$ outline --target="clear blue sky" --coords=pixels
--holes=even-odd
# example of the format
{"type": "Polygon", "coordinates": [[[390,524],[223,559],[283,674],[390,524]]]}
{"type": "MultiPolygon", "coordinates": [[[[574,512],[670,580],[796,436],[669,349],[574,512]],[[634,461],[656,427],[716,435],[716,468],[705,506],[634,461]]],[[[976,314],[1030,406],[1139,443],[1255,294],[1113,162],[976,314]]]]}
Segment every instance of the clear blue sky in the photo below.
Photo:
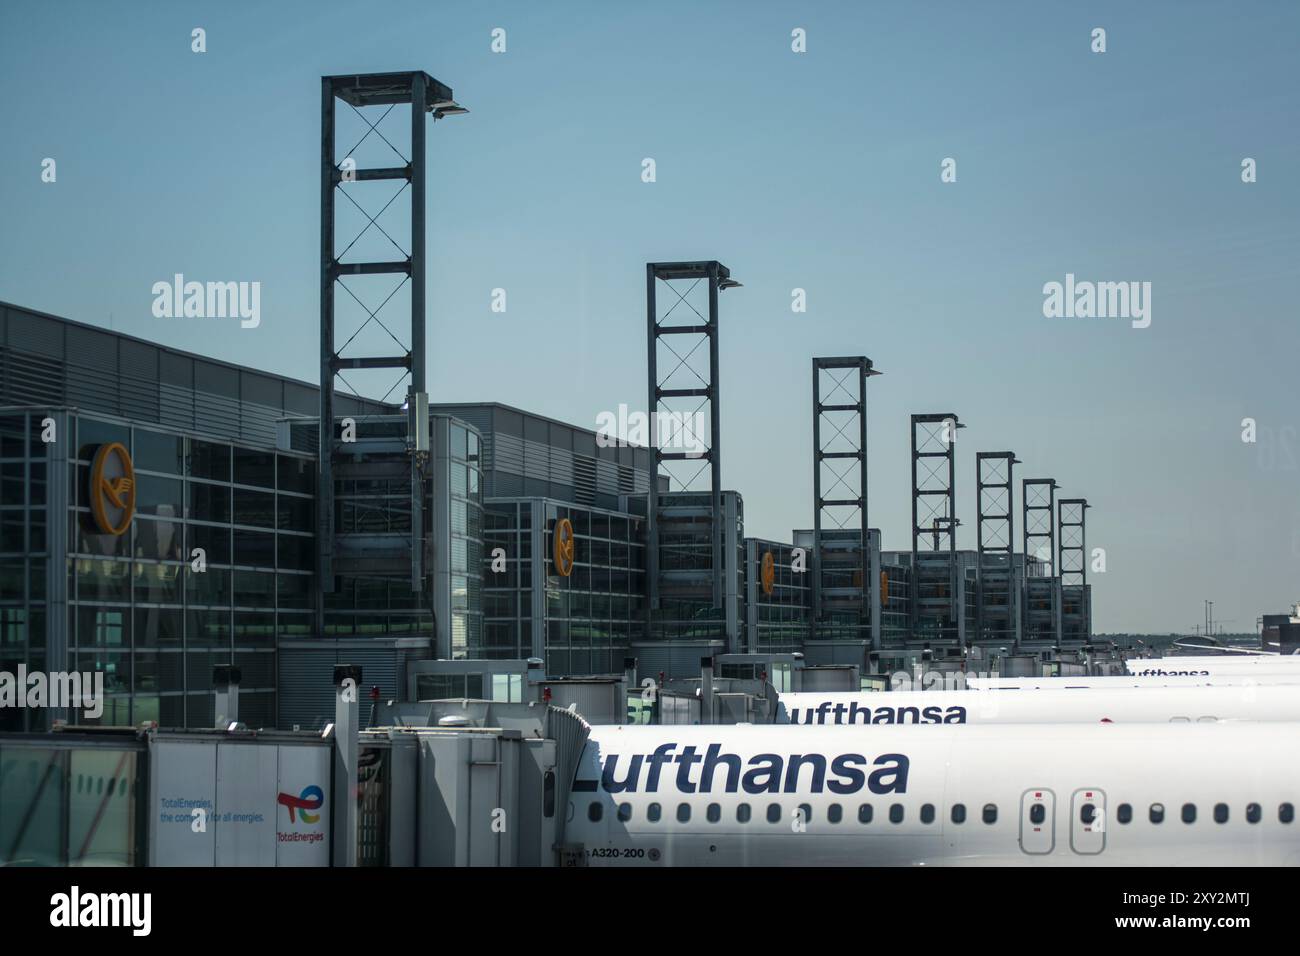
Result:
{"type": "Polygon", "coordinates": [[[1024,477],[1056,476],[1063,494],[1091,499],[1089,544],[1107,549],[1108,573],[1092,576],[1097,630],[1190,631],[1208,597],[1233,630],[1300,597],[1300,459],[1296,283],[1300,273],[1300,6],[1289,3],[583,3],[569,2],[4,2],[0,26],[0,298],[311,382],[317,379],[320,75],[425,68],[473,111],[431,129],[429,348],[433,400],[499,400],[593,428],[598,411],[645,404],[644,262],[720,258],[745,285],[724,297],[721,369],[725,484],[744,494],[748,534],[780,538],[811,523],[809,356],[867,354],[887,373],[870,386],[872,517],[891,549],[908,547],[908,414],[953,410],[969,425],[958,443],[960,547],[974,547],[974,452],[1014,449],[1024,477]],[[191,278],[261,282],[261,327],[152,317],[150,286],[181,271],[191,278]],[[1082,279],[1152,281],[1152,327],[1138,331],[1119,319],[1045,319],[1042,286],[1070,272],[1082,279]],[[1259,421],[1260,446],[1240,442],[1244,416],[1259,421]],[[939,183],[942,158],[958,160],[957,183],[939,183]],[[1241,158],[1257,159],[1259,182],[1241,183],[1241,158]],[[790,312],[792,288],[807,289],[808,313],[790,312]],[[790,52],[792,28],[807,29],[807,54],[790,52]],[[1107,53],[1090,52],[1090,30],[1107,29],[1107,53]],[[57,183],[40,182],[42,158],[57,159],[57,183]],[[508,313],[489,311],[495,287],[508,290],[508,313]],[[207,53],[190,52],[192,28],[207,30],[207,53]],[[492,28],[507,30],[507,53],[490,52],[492,28]],[[641,183],[642,158],[656,159],[658,182],[641,183]]]}

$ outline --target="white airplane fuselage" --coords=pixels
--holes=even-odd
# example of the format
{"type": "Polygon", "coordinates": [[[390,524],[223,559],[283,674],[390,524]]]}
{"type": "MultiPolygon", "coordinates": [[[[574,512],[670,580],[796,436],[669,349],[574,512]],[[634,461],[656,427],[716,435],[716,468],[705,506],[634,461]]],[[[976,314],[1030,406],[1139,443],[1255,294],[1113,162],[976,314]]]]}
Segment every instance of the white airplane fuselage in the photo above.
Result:
{"type": "Polygon", "coordinates": [[[776,722],[801,725],[864,725],[913,724],[925,727],[973,723],[1181,722],[1232,720],[1300,721],[1300,686],[1282,685],[1257,686],[1243,684],[1231,686],[1150,687],[1114,689],[1041,689],[1030,692],[995,690],[788,693],[780,695],[776,722]]]}
{"type": "Polygon", "coordinates": [[[1180,866],[1279,865],[1300,863],[1300,829],[1293,805],[1300,800],[1300,724],[1272,723],[953,725],[936,727],[632,726],[593,726],[575,774],[564,843],[580,847],[589,866],[824,865],[1041,865],[1180,866]]]}

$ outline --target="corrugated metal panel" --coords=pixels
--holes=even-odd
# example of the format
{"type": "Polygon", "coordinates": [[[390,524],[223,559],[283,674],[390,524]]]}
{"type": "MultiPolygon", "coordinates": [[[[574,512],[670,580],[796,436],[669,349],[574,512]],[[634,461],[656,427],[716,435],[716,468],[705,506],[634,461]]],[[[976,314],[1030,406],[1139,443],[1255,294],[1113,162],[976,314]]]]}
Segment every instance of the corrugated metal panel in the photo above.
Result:
{"type": "Polygon", "coordinates": [[[162,424],[185,431],[192,431],[194,427],[194,393],[190,388],[164,383],[159,384],[159,420],[162,424]]]}
{"type": "Polygon", "coordinates": [[[578,504],[591,505],[595,501],[596,477],[595,461],[584,456],[575,456],[574,461],[572,486],[574,490],[574,497],[578,504]]]}
{"type": "Polygon", "coordinates": [[[590,725],[578,714],[548,706],[547,735],[556,741],[555,767],[557,790],[557,819],[560,830],[557,842],[564,843],[563,829],[574,776],[590,734],[590,725]]]}
{"type": "Polygon", "coordinates": [[[523,468],[522,473],[525,477],[539,479],[543,481],[549,480],[550,468],[550,449],[547,443],[524,439],[523,444],[523,468]]]}
{"type": "Polygon", "coordinates": [[[122,412],[119,399],[118,379],[115,360],[111,369],[96,368],[79,363],[67,363],[67,403],[81,409],[116,415],[122,412]]]}
{"type": "Polygon", "coordinates": [[[120,374],[119,388],[121,405],[132,418],[157,423],[160,418],[159,373],[159,356],[157,348],[129,340],[123,340],[119,342],[120,374]]]}
{"type": "Polygon", "coordinates": [[[49,358],[62,360],[64,356],[63,345],[63,335],[65,326],[61,323],[17,309],[9,309],[8,315],[7,343],[9,347],[19,351],[49,358]]]}
{"type": "Polygon", "coordinates": [[[116,375],[118,368],[118,338],[111,333],[83,327],[69,325],[66,330],[65,349],[65,358],[69,365],[95,369],[116,375]]]}
{"type": "Polygon", "coordinates": [[[320,431],[318,422],[291,422],[290,427],[290,445],[291,449],[316,455],[319,450],[319,435],[320,431]]]}
{"type": "Polygon", "coordinates": [[[545,477],[553,482],[572,486],[575,482],[575,457],[571,452],[561,448],[549,447],[549,470],[541,475],[529,477],[545,477]]]}
{"type": "Polygon", "coordinates": [[[195,428],[199,432],[216,437],[235,439],[240,435],[240,407],[237,399],[202,391],[195,390],[194,410],[195,428]]]}
{"type": "Polygon", "coordinates": [[[595,486],[598,491],[604,494],[615,495],[626,492],[620,487],[619,474],[619,468],[615,463],[598,459],[595,463],[596,469],[595,486]]]}
{"type": "Polygon", "coordinates": [[[404,699],[406,687],[398,687],[408,661],[428,658],[427,650],[378,646],[372,649],[350,646],[342,647],[332,642],[323,642],[319,648],[282,647],[279,651],[279,708],[278,727],[289,730],[296,724],[305,729],[320,729],[334,718],[333,667],[337,664],[356,664],[362,667],[361,719],[364,727],[369,711],[369,691],[372,686],[379,685],[381,699],[404,699]]]}
{"type": "Polygon", "coordinates": [[[520,476],[525,475],[524,452],[524,444],[523,440],[514,436],[494,432],[493,441],[493,447],[492,470],[520,476]]]}
{"type": "Polygon", "coordinates": [[[0,358],[3,362],[4,398],[5,403],[14,405],[43,404],[64,404],[62,362],[44,356],[21,352],[13,349],[6,349],[0,358]]]}
{"type": "Polygon", "coordinates": [[[245,402],[241,409],[241,421],[240,438],[261,445],[274,445],[276,440],[277,420],[284,416],[281,409],[245,402]]]}

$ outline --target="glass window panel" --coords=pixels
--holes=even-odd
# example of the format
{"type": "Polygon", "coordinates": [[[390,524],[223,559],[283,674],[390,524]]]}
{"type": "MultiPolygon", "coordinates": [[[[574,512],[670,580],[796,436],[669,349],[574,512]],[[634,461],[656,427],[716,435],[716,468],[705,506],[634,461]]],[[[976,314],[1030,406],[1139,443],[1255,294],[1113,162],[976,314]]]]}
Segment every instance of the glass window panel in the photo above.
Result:
{"type": "Polygon", "coordinates": [[[274,454],[269,452],[260,452],[235,446],[234,450],[233,473],[233,482],[238,484],[255,485],[274,489],[276,467],[274,454]]]}
{"type": "Polygon", "coordinates": [[[188,485],[189,508],[187,518],[203,521],[229,523],[231,518],[231,490],[229,486],[216,485],[192,481],[188,485]]]}
{"type": "Polygon", "coordinates": [[[235,488],[234,493],[234,523],[270,528],[274,528],[276,513],[275,497],[272,493],[240,488],[235,488]]]}
{"type": "Polygon", "coordinates": [[[182,604],[181,583],[183,575],[181,564],[170,564],[135,562],[133,570],[135,603],[140,604],[182,604]]]}
{"type": "Polygon", "coordinates": [[[180,517],[183,501],[181,480],[157,476],[139,474],[136,478],[136,512],[147,515],[157,515],[161,517],[180,517]]]}
{"type": "Polygon", "coordinates": [[[135,538],[134,552],[136,557],[159,561],[169,560],[177,561],[182,559],[183,537],[183,525],[179,522],[156,520],[141,517],[133,522],[135,538]]]}
{"type": "Polygon", "coordinates": [[[187,629],[187,644],[192,647],[218,647],[229,646],[231,638],[231,627],[230,612],[223,610],[193,610],[186,613],[187,629]]]}
{"type": "Polygon", "coordinates": [[[231,477],[231,451],[228,445],[210,443],[192,439],[190,443],[190,476],[229,482],[231,477]]]}
{"type": "Polygon", "coordinates": [[[233,534],[234,564],[274,568],[276,556],[276,538],[275,534],[238,529],[234,529],[233,534]]]}
{"type": "Polygon", "coordinates": [[[120,443],[129,448],[131,439],[130,430],[127,426],[101,422],[91,418],[79,417],[77,425],[78,437],[78,458],[85,461],[92,460],[99,446],[114,442],[120,443]]]}
{"type": "Polygon", "coordinates": [[[182,611],[177,608],[137,608],[134,613],[134,643],[136,648],[164,646],[180,646],[182,639],[182,611]]]}
{"type": "Polygon", "coordinates": [[[184,474],[184,439],[180,436],[136,428],[132,458],[133,464],[136,470],[156,471],[179,476],[184,474]]]}
{"type": "Polygon", "coordinates": [[[288,530],[306,532],[314,532],[315,512],[315,503],[313,499],[280,494],[277,498],[277,527],[281,530],[288,530]]]}
{"type": "Polygon", "coordinates": [[[308,494],[314,494],[316,485],[317,469],[316,462],[309,459],[300,459],[279,454],[277,461],[278,486],[280,491],[293,491],[308,494]]]}
{"type": "Polygon", "coordinates": [[[234,571],[234,602],[236,606],[275,609],[276,582],[276,575],[255,571],[238,571],[234,571]]]}
{"type": "Polygon", "coordinates": [[[211,605],[229,608],[231,601],[231,574],[230,570],[210,567],[203,573],[190,573],[185,576],[187,603],[194,605],[211,605]]]}
{"type": "MultiPolygon", "coordinates": [[[[262,612],[236,611],[235,619],[234,642],[236,646],[274,646],[276,633],[276,619],[274,613],[262,612]]],[[[266,684],[252,682],[252,675],[246,675],[251,686],[274,686],[274,677],[266,684]]]]}
{"type": "Polygon", "coordinates": [[[308,610],[312,609],[314,602],[311,575],[281,574],[276,575],[277,589],[277,603],[279,608],[290,608],[308,610]]]}
{"type": "Polygon", "coordinates": [[[315,538],[284,534],[280,534],[277,542],[278,560],[278,567],[282,569],[312,571],[315,566],[315,538]]]}

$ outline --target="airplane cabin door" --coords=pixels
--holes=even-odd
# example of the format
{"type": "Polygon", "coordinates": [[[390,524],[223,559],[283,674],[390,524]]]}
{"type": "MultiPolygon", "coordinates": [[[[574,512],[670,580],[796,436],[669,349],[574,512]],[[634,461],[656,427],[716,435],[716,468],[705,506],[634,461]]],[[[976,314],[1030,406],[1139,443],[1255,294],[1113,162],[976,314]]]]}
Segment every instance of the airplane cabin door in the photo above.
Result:
{"type": "Polygon", "coordinates": [[[1043,855],[1051,853],[1054,848],[1055,838],[1055,801],[1053,792],[1045,789],[1032,789],[1025,791],[1022,795],[1020,811],[1020,845],[1023,852],[1032,855],[1043,855]]]}
{"type": "Polygon", "coordinates": [[[1071,802],[1071,846],[1075,853],[1082,855],[1098,855],[1105,849],[1105,833],[1107,822],[1105,793],[1095,789],[1079,789],[1074,792],[1071,802]]]}

